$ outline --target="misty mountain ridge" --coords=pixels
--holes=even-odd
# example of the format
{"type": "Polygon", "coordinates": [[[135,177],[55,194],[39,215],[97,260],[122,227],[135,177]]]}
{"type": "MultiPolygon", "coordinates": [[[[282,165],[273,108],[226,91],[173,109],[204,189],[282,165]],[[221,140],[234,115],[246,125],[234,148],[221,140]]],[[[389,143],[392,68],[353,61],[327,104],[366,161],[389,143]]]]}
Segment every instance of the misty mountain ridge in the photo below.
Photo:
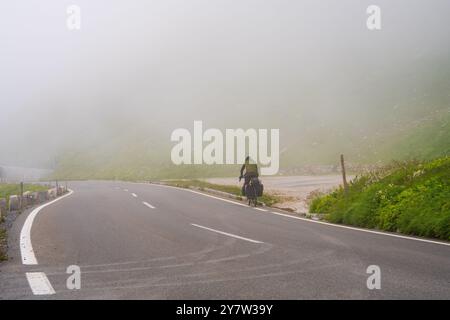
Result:
{"type": "MultiPolygon", "coordinates": [[[[297,141],[293,139],[287,140],[280,139],[280,173],[289,173],[293,169],[311,165],[337,165],[340,153],[344,153],[348,162],[354,164],[366,165],[387,163],[393,160],[415,159],[427,159],[450,154],[450,109],[431,111],[427,116],[405,122],[398,121],[397,125],[386,128],[382,126],[371,135],[367,134],[356,137],[351,130],[347,131],[320,128],[311,128],[309,133],[310,139],[297,141]]],[[[176,143],[167,143],[169,136],[150,139],[127,136],[123,137],[79,151],[68,153],[58,158],[58,163],[56,175],[62,178],[81,179],[95,178],[104,179],[151,179],[203,177],[236,175],[239,165],[184,165],[176,166],[171,163],[170,156],[171,147],[176,143]]]]}

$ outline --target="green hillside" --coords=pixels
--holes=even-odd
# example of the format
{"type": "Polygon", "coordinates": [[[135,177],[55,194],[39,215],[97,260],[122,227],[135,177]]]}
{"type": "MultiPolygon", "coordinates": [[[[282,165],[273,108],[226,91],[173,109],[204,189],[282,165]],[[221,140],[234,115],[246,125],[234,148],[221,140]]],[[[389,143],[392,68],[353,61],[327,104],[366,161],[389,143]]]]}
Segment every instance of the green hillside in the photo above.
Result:
{"type": "Polygon", "coordinates": [[[389,119],[385,120],[381,119],[379,124],[375,128],[362,130],[359,124],[343,129],[336,130],[328,128],[318,128],[309,136],[305,136],[288,145],[286,152],[281,157],[281,165],[286,168],[307,164],[333,164],[337,162],[341,153],[345,154],[349,162],[360,164],[386,164],[393,160],[401,160],[416,159],[427,160],[442,156],[450,155],[450,108],[434,110],[414,118],[397,116],[401,120],[393,121],[389,119]]]}

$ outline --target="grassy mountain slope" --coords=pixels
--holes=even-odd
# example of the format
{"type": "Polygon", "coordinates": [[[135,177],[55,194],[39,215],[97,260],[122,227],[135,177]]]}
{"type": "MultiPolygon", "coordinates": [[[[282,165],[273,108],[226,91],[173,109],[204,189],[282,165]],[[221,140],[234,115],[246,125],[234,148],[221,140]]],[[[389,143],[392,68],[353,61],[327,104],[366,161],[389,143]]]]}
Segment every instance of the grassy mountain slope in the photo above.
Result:
{"type": "MultiPolygon", "coordinates": [[[[352,132],[340,134],[330,129],[322,128],[316,128],[311,134],[300,139],[297,134],[283,134],[281,129],[280,146],[281,152],[280,157],[281,169],[288,169],[310,164],[336,164],[340,153],[344,153],[348,162],[360,164],[386,164],[393,160],[399,160],[418,159],[425,160],[450,154],[450,111],[445,109],[432,112],[415,120],[405,121],[395,126],[390,126],[386,129],[380,126],[374,133],[365,135],[357,135],[352,132]]],[[[239,169],[239,165],[173,165],[170,159],[171,144],[170,136],[154,135],[152,139],[141,138],[147,135],[140,135],[141,139],[134,136],[125,136],[94,145],[89,148],[68,153],[59,158],[55,176],[60,179],[122,179],[129,180],[193,178],[236,175],[239,169]]],[[[355,128],[348,128],[349,132],[355,128]]]]}

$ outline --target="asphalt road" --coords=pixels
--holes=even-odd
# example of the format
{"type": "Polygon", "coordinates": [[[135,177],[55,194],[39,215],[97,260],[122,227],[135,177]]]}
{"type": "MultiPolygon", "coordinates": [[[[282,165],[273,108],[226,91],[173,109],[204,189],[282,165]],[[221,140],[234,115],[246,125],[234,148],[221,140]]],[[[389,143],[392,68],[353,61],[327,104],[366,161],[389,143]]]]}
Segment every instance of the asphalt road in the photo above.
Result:
{"type": "Polygon", "coordinates": [[[21,258],[20,235],[31,210],[19,216],[10,232],[9,261],[0,265],[0,299],[417,299],[450,299],[450,246],[345,228],[293,218],[275,210],[263,211],[186,190],[155,185],[114,182],[74,182],[69,185],[74,193],[47,206],[37,213],[31,227],[31,242],[37,265],[24,265],[21,258]],[[78,265],[81,271],[81,289],[68,290],[66,283],[69,276],[66,272],[69,265],[78,265]],[[381,289],[368,290],[366,282],[370,274],[365,272],[370,264],[379,266],[381,273],[381,289]]]}

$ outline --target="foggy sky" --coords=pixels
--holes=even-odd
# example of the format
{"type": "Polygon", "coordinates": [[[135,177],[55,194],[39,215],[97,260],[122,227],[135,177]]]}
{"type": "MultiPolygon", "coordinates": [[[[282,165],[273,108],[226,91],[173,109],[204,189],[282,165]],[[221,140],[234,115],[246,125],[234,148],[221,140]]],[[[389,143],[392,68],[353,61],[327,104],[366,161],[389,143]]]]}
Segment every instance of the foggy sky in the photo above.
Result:
{"type": "Polygon", "coordinates": [[[64,152],[111,141],[125,135],[155,135],[170,145],[170,132],[179,127],[192,127],[193,120],[203,120],[207,127],[273,127],[282,129],[282,147],[295,136],[301,136],[314,123],[318,126],[339,128],[349,126],[358,134],[356,124],[361,123],[361,130],[368,130],[373,124],[371,118],[380,114],[388,119],[394,116],[391,112],[399,107],[402,112],[413,116],[430,108],[449,108],[450,1],[444,0],[334,1],[269,0],[249,1],[210,0],[150,1],[40,1],[16,0],[1,2],[0,7],[0,164],[41,167],[51,165],[53,158],[64,152]],[[366,7],[371,4],[380,5],[382,12],[382,30],[370,32],[366,27],[366,7]],[[81,7],[81,31],[69,31],[66,26],[66,9],[71,3],[81,7]]]}

